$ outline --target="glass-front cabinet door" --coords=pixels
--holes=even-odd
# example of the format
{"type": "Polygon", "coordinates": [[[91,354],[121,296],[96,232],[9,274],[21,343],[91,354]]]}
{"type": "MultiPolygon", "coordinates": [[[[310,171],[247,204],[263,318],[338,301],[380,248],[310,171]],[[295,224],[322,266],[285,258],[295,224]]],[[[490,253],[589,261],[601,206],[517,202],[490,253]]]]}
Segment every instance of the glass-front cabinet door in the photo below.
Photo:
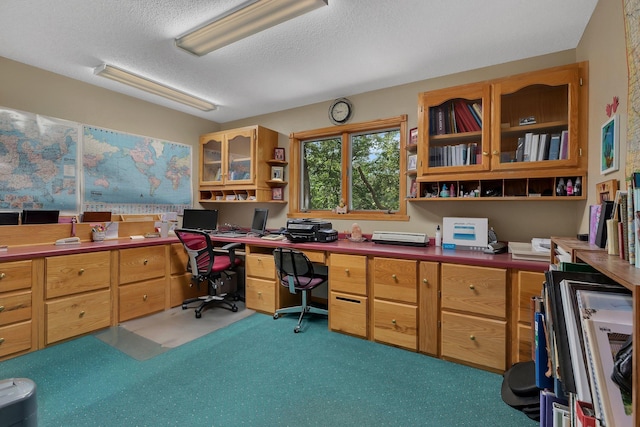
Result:
{"type": "Polygon", "coordinates": [[[224,133],[214,133],[201,136],[200,141],[200,154],[201,164],[199,181],[201,185],[218,185],[222,184],[224,175],[223,164],[223,153],[224,133]]]}
{"type": "Polygon", "coordinates": [[[579,83],[579,70],[577,66],[569,69],[531,73],[496,83],[492,86],[493,96],[491,170],[508,170],[573,167],[578,165],[579,147],[579,116],[578,111],[579,83]]]}
{"type": "Polygon", "coordinates": [[[255,170],[253,146],[254,146],[255,134],[255,130],[246,130],[226,134],[226,146],[227,150],[226,161],[226,168],[227,172],[226,181],[227,184],[250,184],[254,182],[255,178],[255,170]]]}

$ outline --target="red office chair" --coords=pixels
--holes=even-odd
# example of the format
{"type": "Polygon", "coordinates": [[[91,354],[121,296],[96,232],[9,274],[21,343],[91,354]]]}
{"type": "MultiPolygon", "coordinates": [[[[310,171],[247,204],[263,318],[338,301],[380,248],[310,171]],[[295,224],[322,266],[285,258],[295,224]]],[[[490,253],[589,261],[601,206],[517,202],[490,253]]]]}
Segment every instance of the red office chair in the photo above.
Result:
{"type": "MultiPolygon", "coordinates": [[[[187,309],[192,302],[201,301],[200,305],[195,310],[195,317],[200,318],[203,310],[210,304],[219,303],[227,305],[231,311],[237,312],[238,308],[235,303],[226,300],[229,286],[225,282],[231,283],[230,272],[242,261],[235,257],[235,250],[241,243],[231,243],[215,250],[208,233],[199,230],[185,229],[176,229],[175,233],[182,243],[189,257],[187,269],[192,275],[191,281],[199,287],[202,282],[207,281],[208,295],[183,301],[182,308],[187,309]],[[220,249],[228,252],[221,254],[220,249]]],[[[238,296],[234,293],[233,300],[239,300],[238,296]]]]}
{"type": "Polygon", "coordinates": [[[276,319],[282,314],[287,313],[300,313],[298,322],[294,329],[295,334],[300,332],[302,319],[306,313],[313,313],[317,314],[328,315],[328,310],[315,307],[308,304],[308,299],[309,295],[313,289],[322,284],[327,282],[328,276],[315,273],[313,265],[306,255],[302,252],[296,250],[285,248],[276,248],[273,253],[278,278],[282,286],[287,287],[292,294],[301,293],[302,299],[300,306],[281,308],[274,313],[273,318],[276,319]]]}

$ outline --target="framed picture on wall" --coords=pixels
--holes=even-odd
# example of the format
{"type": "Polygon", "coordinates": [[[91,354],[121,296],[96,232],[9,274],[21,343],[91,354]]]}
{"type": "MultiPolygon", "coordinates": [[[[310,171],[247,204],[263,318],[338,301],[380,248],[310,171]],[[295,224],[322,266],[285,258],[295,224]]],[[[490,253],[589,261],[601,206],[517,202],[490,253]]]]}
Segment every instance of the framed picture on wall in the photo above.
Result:
{"type": "Polygon", "coordinates": [[[410,129],[409,136],[409,145],[417,145],[418,141],[418,129],[417,127],[415,128],[410,129]]]}
{"type": "Polygon", "coordinates": [[[283,181],[284,179],[284,168],[279,166],[273,166],[271,169],[271,180],[278,181],[283,181]]]}
{"type": "Polygon", "coordinates": [[[600,173],[603,175],[619,170],[619,114],[614,114],[611,118],[604,123],[601,128],[601,153],[600,158],[601,168],[600,173]]]}

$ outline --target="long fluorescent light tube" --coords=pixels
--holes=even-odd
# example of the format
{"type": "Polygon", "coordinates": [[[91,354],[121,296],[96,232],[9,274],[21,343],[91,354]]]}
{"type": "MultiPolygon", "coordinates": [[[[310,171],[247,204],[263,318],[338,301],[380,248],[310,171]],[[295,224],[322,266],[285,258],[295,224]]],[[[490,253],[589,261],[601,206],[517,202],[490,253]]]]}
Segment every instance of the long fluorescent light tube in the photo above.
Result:
{"type": "Polygon", "coordinates": [[[107,64],[102,64],[94,69],[94,74],[111,79],[130,86],[171,100],[205,111],[216,110],[215,104],[209,102],[164,85],[146,78],[124,70],[107,64]]]}
{"type": "Polygon", "coordinates": [[[175,44],[179,47],[198,56],[203,56],[210,52],[293,18],[309,12],[323,6],[328,6],[328,0],[252,0],[250,4],[246,3],[210,23],[176,39],[175,44]]]}

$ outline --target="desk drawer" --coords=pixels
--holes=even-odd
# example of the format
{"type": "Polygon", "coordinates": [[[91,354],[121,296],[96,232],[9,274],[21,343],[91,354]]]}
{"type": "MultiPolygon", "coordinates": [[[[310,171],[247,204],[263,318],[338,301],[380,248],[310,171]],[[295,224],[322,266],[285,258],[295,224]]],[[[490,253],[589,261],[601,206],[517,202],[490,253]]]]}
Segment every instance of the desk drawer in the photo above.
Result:
{"type": "Polygon", "coordinates": [[[133,248],[120,250],[120,259],[119,263],[120,271],[120,276],[119,284],[131,283],[165,276],[165,268],[166,262],[165,251],[165,247],[161,245],[160,246],[133,248]]]}
{"type": "Polygon", "coordinates": [[[31,347],[31,332],[32,330],[31,321],[15,324],[7,326],[0,327],[0,357],[6,356],[17,352],[29,350],[31,347]]]}
{"type": "Polygon", "coordinates": [[[335,292],[331,292],[331,296],[329,304],[329,325],[331,330],[346,333],[364,338],[367,338],[367,297],[346,294],[335,292]]]}
{"type": "Polygon", "coordinates": [[[442,356],[468,362],[501,371],[505,371],[506,345],[506,321],[486,319],[461,314],[442,312],[442,356]]]}
{"type": "Polygon", "coordinates": [[[208,291],[206,282],[201,283],[199,289],[197,285],[193,285],[191,280],[192,276],[190,272],[184,274],[171,277],[170,292],[170,307],[175,307],[181,305],[184,300],[206,295],[208,291]]]}
{"type": "Polygon", "coordinates": [[[165,279],[161,278],[153,280],[137,283],[119,287],[119,321],[121,322],[164,310],[165,294],[165,279]]]}
{"type": "Polygon", "coordinates": [[[45,298],[52,298],[74,294],[87,291],[110,287],[110,251],[99,252],[51,257],[46,258],[46,279],[45,298]]]}
{"type": "Polygon", "coordinates": [[[393,300],[410,303],[417,303],[417,262],[412,260],[393,259],[377,257],[374,261],[374,297],[377,298],[393,300]]]}
{"type": "Polygon", "coordinates": [[[110,290],[102,290],[95,292],[59,299],[45,303],[46,337],[46,344],[50,344],[65,339],[73,337],[99,329],[110,326],[111,320],[110,290]]]}
{"type": "Polygon", "coordinates": [[[30,291],[17,294],[0,294],[0,326],[31,319],[32,307],[32,294],[30,291]]]}
{"type": "Polygon", "coordinates": [[[3,292],[30,288],[32,283],[32,278],[31,274],[32,264],[31,260],[27,260],[23,261],[18,261],[2,263],[0,265],[0,292],[3,292]]]}
{"type": "Polygon", "coordinates": [[[374,300],[374,312],[373,339],[376,341],[402,347],[413,350],[417,350],[417,307],[412,305],[405,304],[387,301],[374,300]]]}
{"type": "Polygon", "coordinates": [[[251,277],[246,277],[245,286],[245,300],[246,308],[255,310],[271,314],[275,313],[276,307],[276,285],[274,279],[269,280],[259,279],[251,277]]]}
{"type": "Polygon", "coordinates": [[[265,279],[270,279],[274,280],[276,276],[275,267],[275,263],[273,255],[259,254],[251,254],[246,256],[245,263],[245,272],[247,277],[253,277],[265,279]]]}
{"type": "Polygon", "coordinates": [[[441,279],[442,298],[441,303],[442,308],[446,308],[502,318],[506,318],[506,270],[495,268],[446,264],[442,264],[441,279]]]}
{"type": "Polygon", "coordinates": [[[337,291],[357,294],[362,295],[367,295],[367,288],[366,284],[367,278],[366,274],[367,256],[356,255],[330,254],[329,278],[331,291],[337,291]]]}

